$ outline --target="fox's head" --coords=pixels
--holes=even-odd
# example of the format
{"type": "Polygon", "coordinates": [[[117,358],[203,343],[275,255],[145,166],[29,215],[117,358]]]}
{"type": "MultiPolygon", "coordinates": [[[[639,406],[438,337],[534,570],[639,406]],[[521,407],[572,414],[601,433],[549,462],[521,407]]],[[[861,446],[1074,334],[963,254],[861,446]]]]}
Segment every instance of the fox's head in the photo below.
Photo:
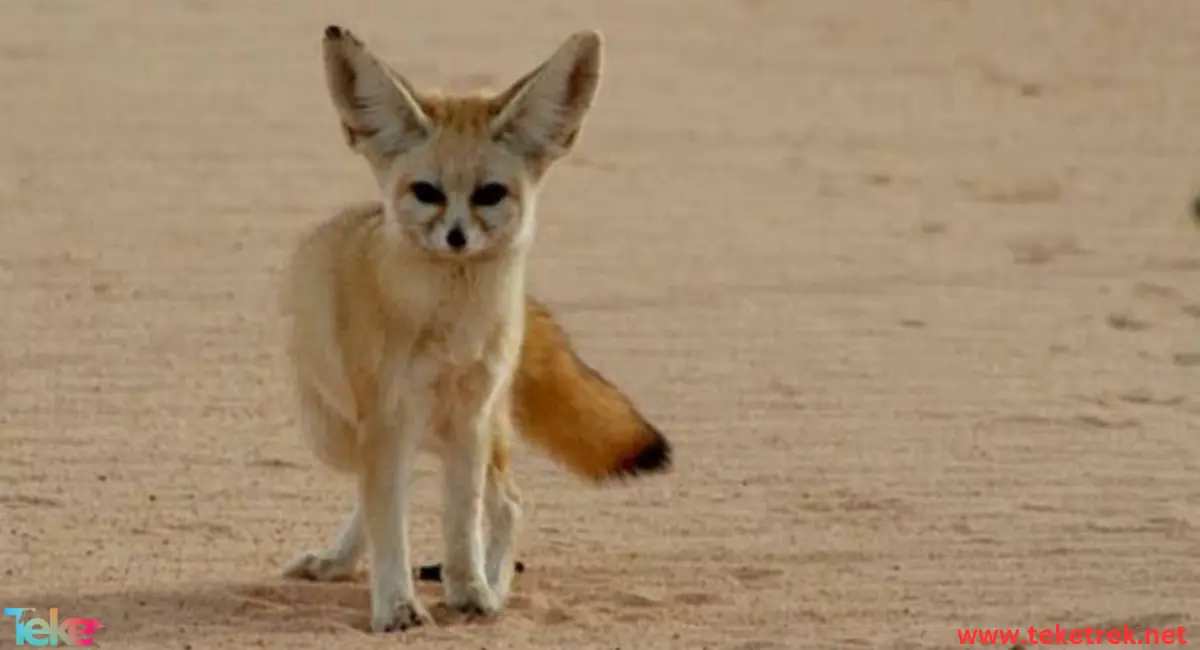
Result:
{"type": "Polygon", "coordinates": [[[325,30],[324,51],[327,82],[348,145],[368,161],[379,183],[386,215],[403,240],[434,256],[458,260],[525,245],[533,238],[536,192],[550,165],[573,148],[600,83],[602,41],[598,32],[576,32],[547,60],[500,93],[454,96],[418,92],[404,77],[371,54],[362,42],[346,29],[331,25],[325,30]]]}

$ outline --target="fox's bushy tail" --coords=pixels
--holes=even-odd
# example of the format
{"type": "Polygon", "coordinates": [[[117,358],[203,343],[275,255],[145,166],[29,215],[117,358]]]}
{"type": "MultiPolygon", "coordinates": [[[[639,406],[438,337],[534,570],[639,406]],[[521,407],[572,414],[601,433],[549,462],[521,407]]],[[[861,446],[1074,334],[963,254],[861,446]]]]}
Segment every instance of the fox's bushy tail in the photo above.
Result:
{"type": "Polygon", "coordinates": [[[628,397],[576,355],[567,336],[546,307],[532,298],[527,298],[525,334],[519,368],[514,378],[513,403],[515,423],[524,438],[578,475],[599,482],[609,479],[665,471],[671,466],[671,445],[661,432],[644,418],[628,397]]]}

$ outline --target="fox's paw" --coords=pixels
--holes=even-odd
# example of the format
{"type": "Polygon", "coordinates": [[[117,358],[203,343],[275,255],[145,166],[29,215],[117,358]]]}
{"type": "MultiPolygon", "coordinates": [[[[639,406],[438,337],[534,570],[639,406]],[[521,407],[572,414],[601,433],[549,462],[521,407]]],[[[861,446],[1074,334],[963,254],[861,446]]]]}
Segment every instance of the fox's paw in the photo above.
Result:
{"type": "Polygon", "coordinates": [[[371,623],[373,632],[380,634],[402,631],[432,623],[433,619],[421,603],[414,598],[401,598],[393,604],[373,613],[371,623]]]}
{"type": "Polygon", "coordinates": [[[283,571],[283,576],[289,579],[322,582],[330,582],[347,581],[353,578],[355,568],[354,563],[348,563],[337,558],[331,557],[324,551],[311,551],[303,554],[287,565],[283,571]]]}
{"type": "Polygon", "coordinates": [[[450,610],[473,615],[488,617],[498,614],[501,609],[501,601],[493,591],[483,582],[475,582],[456,585],[450,582],[445,582],[444,605],[450,610]]]}

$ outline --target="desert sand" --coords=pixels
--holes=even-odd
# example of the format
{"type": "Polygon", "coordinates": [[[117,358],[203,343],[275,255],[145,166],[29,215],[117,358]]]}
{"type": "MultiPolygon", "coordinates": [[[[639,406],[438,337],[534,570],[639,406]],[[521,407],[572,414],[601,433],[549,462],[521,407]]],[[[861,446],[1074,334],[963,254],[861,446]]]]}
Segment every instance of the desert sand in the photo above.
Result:
{"type": "MultiPolygon", "coordinates": [[[[1195,629],[1200,615],[1200,234],[1187,211],[1200,181],[1200,5],[1193,0],[821,1],[776,0],[437,2],[262,3],[5,0],[0,17],[0,604],[101,620],[97,646],[116,649],[619,648],[954,648],[959,628],[1129,626],[1195,629]],[[294,427],[276,298],[282,263],[299,235],[346,203],[374,197],[368,168],[344,147],[321,75],[320,32],[332,21],[350,28],[419,86],[503,86],[546,57],[572,29],[600,28],[607,40],[605,79],[577,152],[547,179],[530,274],[531,291],[554,307],[584,358],[625,389],[676,445],[672,473],[600,489],[579,481],[526,447],[516,460],[527,505],[521,557],[529,564],[505,613],[489,623],[443,618],[438,626],[384,638],[367,634],[366,584],[314,585],[281,581],[279,569],[300,551],[328,544],[352,500],[352,484],[315,463],[294,427]]],[[[440,560],[438,464],[423,458],[414,493],[414,558],[440,560]]],[[[13,644],[12,618],[2,618],[0,648],[13,644]]],[[[420,595],[432,607],[441,592],[424,584],[420,595]]]]}

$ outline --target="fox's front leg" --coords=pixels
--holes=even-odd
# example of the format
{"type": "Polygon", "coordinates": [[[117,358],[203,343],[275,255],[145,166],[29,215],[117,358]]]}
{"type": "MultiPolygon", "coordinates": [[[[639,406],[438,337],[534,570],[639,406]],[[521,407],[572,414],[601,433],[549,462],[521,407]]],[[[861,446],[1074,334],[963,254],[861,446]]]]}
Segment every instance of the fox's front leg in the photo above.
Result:
{"type": "Polygon", "coordinates": [[[367,543],[370,570],[371,626],[376,633],[396,631],[425,624],[433,620],[417,598],[411,571],[408,512],[408,488],[417,447],[427,428],[427,419],[420,413],[407,413],[399,428],[383,420],[368,427],[362,453],[362,461],[359,479],[359,507],[362,513],[362,524],[367,543]]]}
{"type": "Polygon", "coordinates": [[[491,451],[491,422],[498,392],[503,389],[506,379],[492,369],[480,370],[473,387],[478,391],[472,408],[454,418],[444,447],[444,502],[443,525],[445,556],[442,576],[445,602],[451,609],[492,616],[501,609],[501,601],[489,585],[482,531],[485,488],[491,451]]]}

